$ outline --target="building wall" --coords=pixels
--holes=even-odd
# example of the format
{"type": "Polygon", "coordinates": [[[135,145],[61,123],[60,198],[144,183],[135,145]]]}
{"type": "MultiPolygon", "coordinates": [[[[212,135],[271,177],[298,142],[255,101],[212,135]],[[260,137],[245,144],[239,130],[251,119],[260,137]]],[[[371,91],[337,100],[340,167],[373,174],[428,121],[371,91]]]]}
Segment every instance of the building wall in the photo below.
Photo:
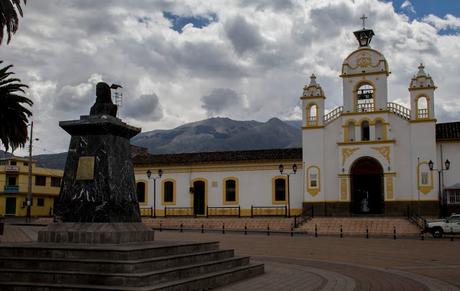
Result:
{"type": "MultiPolygon", "coordinates": [[[[16,203],[15,208],[15,216],[26,216],[26,208],[25,204],[28,191],[28,160],[21,158],[13,158],[16,162],[15,166],[17,171],[13,168],[9,167],[9,160],[11,159],[2,160],[2,165],[0,165],[0,216],[5,215],[6,213],[6,204],[7,198],[15,198],[16,203]],[[16,184],[17,188],[6,187],[8,184],[7,177],[12,176],[16,177],[16,184]]],[[[31,216],[48,216],[54,207],[54,199],[59,196],[60,186],[51,186],[51,177],[62,178],[63,174],[62,170],[37,167],[33,161],[32,168],[32,197],[31,216]],[[41,186],[35,185],[36,176],[46,176],[46,186],[41,186]],[[43,202],[43,206],[38,206],[38,199],[42,199],[43,202]]]]}
{"type": "MultiPolygon", "coordinates": [[[[460,183],[460,140],[455,141],[441,141],[436,144],[437,152],[437,159],[432,161],[436,163],[434,164],[434,168],[438,169],[445,168],[444,162],[448,159],[451,163],[449,171],[444,171],[443,176],[444,181],[443,186],[448,187],[460,183]]],[[[435,172],[435,179],[437,179],[437,172],[435,172]]]]}
{"type": "MultiPolygon", "coordinates": [[[[283,206],[288,204],[273,202],[272,179],[281,175],[277,167],[281,162],[285,167],[285,172],[292,172],[291,168],[292,164],[296,163],[298,167],[298,173],[290,175],[290,181],[291,215],[296,215],[300,214],[303,199],[302,162],[300,161],[287,161],[275,162],[268,164],[243,164],[221,165],[216,164],[203,166],[183,167],[162,167],[163,173],[162,177],[156,181],[156,214],[160,216],[164,215],[164,206],[162,203],[163,190],[161,186],[163,181],[170,179],[175,180],[176,190],[175,205],[165,205],[168,207],[193,207],[193,199],[192,195],[189,191],[195,180],[205,180],[207,185],[207,206],[212,207],[223,207],[228,206],[241,207],[241,214],[249,217],[251,206],[283,206]],[[237,203],[230,205],[224,203],[223,193],[224,179],[230,177],[234,177],[238,179],[238,198],[237,203]]],[[[148,180],[146,175],[147,167],[139,167],[135,166],[135,171],[136,181],[148,181],[147,194],[148,192],[148,201],[140,206],[142,207],[153,207],[154,195],[153,179],[148,180]]],[[[152,167],[151,170],[154,176],[158,171],[159,167],[152,167]]]]}

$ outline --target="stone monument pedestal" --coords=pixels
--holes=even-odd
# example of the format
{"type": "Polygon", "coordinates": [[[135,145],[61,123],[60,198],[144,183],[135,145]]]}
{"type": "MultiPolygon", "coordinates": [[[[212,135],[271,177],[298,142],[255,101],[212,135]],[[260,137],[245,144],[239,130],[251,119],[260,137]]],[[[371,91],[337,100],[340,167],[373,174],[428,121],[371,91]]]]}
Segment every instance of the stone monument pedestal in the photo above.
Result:
{"type": "Polygon", "coordinates": [[[154,231],[143,223],[53,223],[46,227],[45,229],[38,232],[38,242],[47,243],[72,243],[95,244],[112,244],[135,243],[139,243],[150,242],[154,240],[154,231]]]}

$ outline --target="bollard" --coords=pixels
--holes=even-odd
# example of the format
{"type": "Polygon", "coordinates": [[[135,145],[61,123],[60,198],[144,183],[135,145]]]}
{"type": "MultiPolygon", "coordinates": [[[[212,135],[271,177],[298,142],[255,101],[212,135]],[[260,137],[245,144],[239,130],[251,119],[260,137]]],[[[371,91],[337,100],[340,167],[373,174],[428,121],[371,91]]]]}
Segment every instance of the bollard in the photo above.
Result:
{"type": "Polygon", "coordinates": [[[225,234],[225,225],[223,222],[222,227],[222,234],[225,234]]]}
{"type": "Polygon", "coordinates": [[[183,224],[181,222],[180,227],[180,232],[183,232],[183,224]]]}
{"type": "Polygon", "coordinates": [[[204,233],[204,224],[202,224],[201,227],[201,233],[204,233]]]}
{"type": "Polygon", "coordinates": [[[268,224],[267,227],[267,236],[270,236],[270,228],[268,224]]]}
{"type": "Polygon", "coordinates": [[[394,225],[393,230],[393,239],[396,240],[396,228],[394,225]]]}
{"type": "Polygon", "coordinates": [[[244,229],[244,234],[247,235],[247,224],[245,224],[244,229]]]}
{"type": "Polygon", "coordinates": [[[420,234],[421,236],[421,240],[424,240],[424,231],[422,230],[420,234]]]}
{"type": "Polygon", "coordinates": [[[451,230],[451,239],[449,240],[454,241],[454,235],[452,227],[451,230]]]}
{"type": "Polygon", "coordinates": [[[293,227],[291,227],[290,235],[292,238],[294,234],[293,231],[293,227]]]}
{"type": "Polygon", "coordinates": [[[369,230],[367,225],[366,228],[366,239],[369,239],[369,230]]]}
{"type": "Polygon", "coordinates": [[[340,227],[340,238],[343,238],[343,229],[341,224],[340,227]]]}
{"type": "Polygon", "coordinates": [[[162,232],[162,224],[160,221],[159,227],[159,231],[162,232]]]}
{"type": "Polygon", "coordinates": [[[317,226],[317,224],[315,224],[315,237],[318,237],[317,226]]]}

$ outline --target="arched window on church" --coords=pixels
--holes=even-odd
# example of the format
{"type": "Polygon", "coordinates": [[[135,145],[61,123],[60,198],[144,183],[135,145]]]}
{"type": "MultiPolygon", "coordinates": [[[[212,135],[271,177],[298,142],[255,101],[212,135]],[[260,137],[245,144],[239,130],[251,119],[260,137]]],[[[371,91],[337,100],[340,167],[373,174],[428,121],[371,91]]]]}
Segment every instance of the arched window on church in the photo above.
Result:
{"type": "Polygon", "coordinates": [[[419,119],[428,118],[429,116],[428,105],[428,101],[426,97],[424,96],[422,96],[417,99],[417,118],[419,119]]]}
{"type": "Polygon", "coordinates": [[[348,126],[348,141],[352,142],[356,140],[355,135],[355,126],[354,121],[349,121],[347,128],[348,126]]]}
{"type": "Polygon", "coordinates": [[[383,140],[384,138],[384,130],[385,130],[383,122],[381,120],[377,120],[375,124],[375,138],[378,140],[383,140]]]}
{"type": "Polygon", "coordinates": [[[374,111],[375,106],[374,101],[374,89],[370,84],[366,83],[359,85],[357,92],[356,93],[356,111],[359,112],[370,112],[374,111]]]}
{"type": "Polygon", "coordinates": [[[318,124],[318,108],[316,104],[311,104],[307,109],[307,125],[310,126],[317,126],[318,124]]]}
{"type": "Polygon", "coordinates": [[[370,129],[369,122],[366,120],[361,123],[361,141],[369,141],[370,139],[370,129]]]}

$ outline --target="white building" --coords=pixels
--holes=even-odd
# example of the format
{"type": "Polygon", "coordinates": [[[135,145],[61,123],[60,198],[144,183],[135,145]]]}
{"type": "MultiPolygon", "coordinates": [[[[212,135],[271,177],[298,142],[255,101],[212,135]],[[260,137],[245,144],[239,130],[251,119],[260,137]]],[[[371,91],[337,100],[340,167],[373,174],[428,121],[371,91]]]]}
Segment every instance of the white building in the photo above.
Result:
{"type": "Polygon", "coordinates": [[[421,63],[409,86],[410,109],[388,101],[388,87],[389,67],[384,55],[369,46],[375,32],[367,28],[354,32],[360,46],[346,58],[342,65],[343,95],[343,105],[325,114],[326,95],[313,74],[309,84],[305,88],[301,97],[303,110],[302,149],[289,149],[165,155],[140,154],[134,158],[136,177],[141,206],[155,207],[155,215],[161,216],[167,214],[234,214],[238,211],[243,216],[261,213],[268,214],[272,213],[298,215],[302,212],[314,211],[315,215],[339,215],[362,214],[404,215],[415,211],[422,214],[434,215],[446,207],[460,203],[458,187],[460,180],[460,123],[436,124],[434,108],[436,85],[421,63]],[[447,189],[452,197],[442,198],[442,189],[447,189]],[[446,160],[450,160],[453,166],[445,172],[446,160]],[[147,169],[153,173],[149,180],[146,174],[147,169]],[[284,164],[283,174],[279,170],[279,164],[284,164]],[[298,167],[296,173],[291,168],[294,164],[298,167]],[[157,172],[160,168],[163,172],[160,178],[157,172]],[[158,189],[154,190],[154,177],[158,189]]]}

